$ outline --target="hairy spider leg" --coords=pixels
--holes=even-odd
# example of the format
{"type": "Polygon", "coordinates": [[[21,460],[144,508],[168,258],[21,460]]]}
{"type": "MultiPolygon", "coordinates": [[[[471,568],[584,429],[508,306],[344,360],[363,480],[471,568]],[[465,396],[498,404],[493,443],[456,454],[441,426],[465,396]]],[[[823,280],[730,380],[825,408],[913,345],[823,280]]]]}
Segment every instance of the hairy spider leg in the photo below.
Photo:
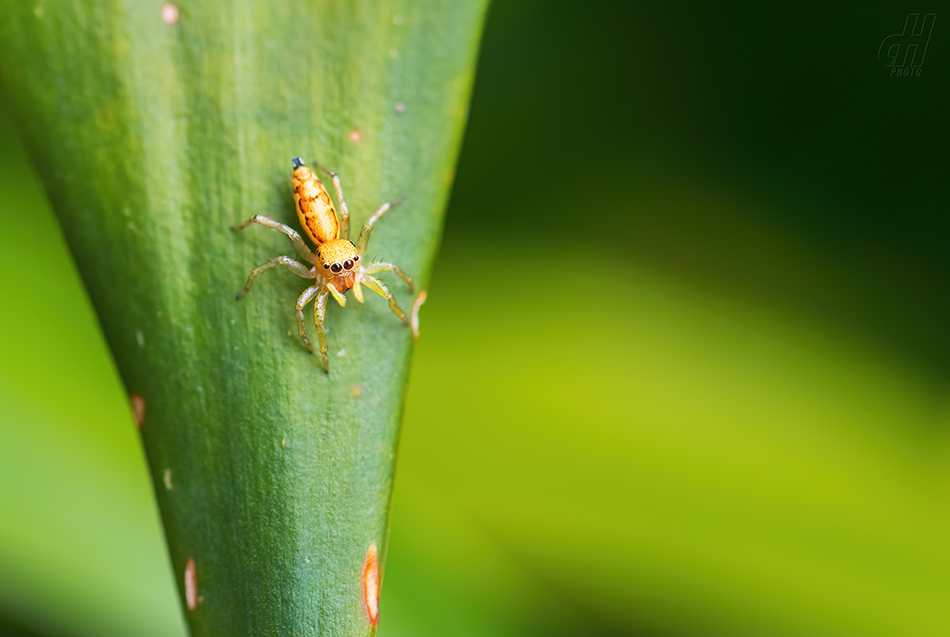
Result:
{"type": "Polygon", "coordinates": [[[314,273],[309,268],[287,256],[279,256],[263,264],[252,271],[244,288],[237,296],[238,301],[247,293],[251,286],[255,277],[267,270],[278,265],[284,265],[294,273],[304,278],[312,279],[316,279],[318,275],[314,273]]]}
{"type": "Polygon", "coordinates": [[[390,262],[376,261],[363,266],[363,270],[365,274],[373,274],[384,271],[394,271],[397,276],[407,282],[410,293],[414,291],[414,286],[412,278],[405,273],[400,267],[390,262]]]}
{"type": "Polygon", "coordinates": [[[327,300],[329,293],[328,288],[324,287],[319,293],[316,300],[314,318],[324,369],[328,373],[329,369],[327,353],[328,353],[327,339],[324,324],[324,320],[327,300]]]}
{"type": "Polygon", "coordinates": [[[406,315],[398,305],[394,297],[390,291],[381,281],[370,275],[365,275],[364,284],[370,289],[374,291],[388,300],[390,309],[398,317],[408,326],[409,323],[406,315]]]}
{"type": "Polygon", "coordinates": [[[310,353],[313,353],[313,349],[306,335],[304,318],[302,309],[310,302],[314,295],[321,291],[322,286],[318,284],[307,288],[298,299],[296,305],[296,310],[299,334],[310,353]]]}
{"type": "Polygon", "coordinates": [[[347,204],[343,193],[340,179],[338,175],[318,162],[315,163],[316,168],[323,171],[331,177],[338,199],[340,207],[340,225],[339,238],[349,240],[349,214],[347,204]]]}
{"type": "Polygon", "coordinates": [[[361,255],[365,253],[366,246],[369,240],[373,226],[384,213],[392,207],[401,204],[405,197],[401,197],[396,200],[382,204],[366,221],[363,226],[357,244],[357,250],[361,255]]]}
{"type": "Polygon", "coordinates": [[[279,231],[285,234],[290,238],[298,252],[308,261],[315,264],[316,263],[315,256],[297,232],[290,227],[284,224],[267,217],[260,215],[255,215],[243,223],[230,228],[234,231],[242,230],[252,223],[259,223],[265,226],[279,231]]]}

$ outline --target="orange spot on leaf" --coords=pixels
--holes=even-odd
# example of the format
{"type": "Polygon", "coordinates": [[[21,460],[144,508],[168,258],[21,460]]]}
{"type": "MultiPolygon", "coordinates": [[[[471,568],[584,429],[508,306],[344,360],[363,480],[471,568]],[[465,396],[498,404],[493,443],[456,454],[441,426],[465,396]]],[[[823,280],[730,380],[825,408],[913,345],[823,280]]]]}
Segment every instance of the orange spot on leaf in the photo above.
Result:
{"type": "Polygon", "coordinates": [[[380,585],[377,553],[376,544],[370,544],[366,557],[362,580],[364,602],[370,620],[375,627],[378,623],[378,606],[380,585]]]}
{"type": "Polygon", "coordinates": [[[414,341],[419,339],[419,311],[421,307],[425,302],[427,298],[427,292],[423,289],[417,297],[414,303],[411,313],[411,318],[410,322],[414,341]]]}

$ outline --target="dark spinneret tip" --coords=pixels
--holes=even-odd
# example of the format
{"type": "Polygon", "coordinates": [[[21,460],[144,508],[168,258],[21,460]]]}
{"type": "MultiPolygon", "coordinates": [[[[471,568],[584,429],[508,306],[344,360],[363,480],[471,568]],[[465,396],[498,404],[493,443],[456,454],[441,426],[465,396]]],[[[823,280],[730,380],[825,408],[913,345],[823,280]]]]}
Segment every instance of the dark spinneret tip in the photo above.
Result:
{"type": "Polygon", "coordinates": [[[295,170],[299,168],[304,165],[304,164],[303,160],[299,157],[297,157],[292,159],[292,163],[293,167],[295,170]]]}

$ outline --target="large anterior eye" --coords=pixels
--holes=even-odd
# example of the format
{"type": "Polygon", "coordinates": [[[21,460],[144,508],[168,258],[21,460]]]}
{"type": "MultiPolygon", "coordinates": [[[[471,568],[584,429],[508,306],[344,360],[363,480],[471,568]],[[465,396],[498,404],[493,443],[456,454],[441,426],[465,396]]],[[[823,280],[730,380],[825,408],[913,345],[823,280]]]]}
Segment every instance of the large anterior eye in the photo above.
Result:
{"type": "Polygon", "coordinates": [[[330,268],[333,273],[338,273],[342,270],[342,266],[338,263],[334,263],[330,268]]]}
{"type": "Polygon", "coordinates": [[[348,259],[344,262],[343,266],[345,270],[349,270],[353,267],[354,263],[353,261],[348,259]]]}

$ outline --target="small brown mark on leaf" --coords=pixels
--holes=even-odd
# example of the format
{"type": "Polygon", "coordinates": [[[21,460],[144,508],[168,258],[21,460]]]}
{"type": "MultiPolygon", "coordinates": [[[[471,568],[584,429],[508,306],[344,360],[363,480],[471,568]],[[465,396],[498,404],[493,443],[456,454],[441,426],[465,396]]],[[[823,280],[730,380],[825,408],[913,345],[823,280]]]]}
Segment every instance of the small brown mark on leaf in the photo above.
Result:
{"type": "Polygon", "coordinates": [[[165,485],[168,490],[173,490],[172,475],[170,468],[165,468],[163,476],[163,480],[165,485]]]}
{"type": "Polygon", "coordinates": [[[349,140],[354,143],[360,142],[362,138],[362,134],[360,130],[353,130],[349,135],[349,140]]]}
{"type": "Polygon", "coordinates": [[[145,412],[146,406],[145,400],[141,395],[135,394],[131,394],[130,399],[134,417],[138,427],[141,431],[144,425],[145,412]]]}
{"type": "Polygon", "coordinates": [[[352,392],[352,396],[355,398],[360,398],[361,394],[361,386],[357,385],[353,387],[352,392]]]}

